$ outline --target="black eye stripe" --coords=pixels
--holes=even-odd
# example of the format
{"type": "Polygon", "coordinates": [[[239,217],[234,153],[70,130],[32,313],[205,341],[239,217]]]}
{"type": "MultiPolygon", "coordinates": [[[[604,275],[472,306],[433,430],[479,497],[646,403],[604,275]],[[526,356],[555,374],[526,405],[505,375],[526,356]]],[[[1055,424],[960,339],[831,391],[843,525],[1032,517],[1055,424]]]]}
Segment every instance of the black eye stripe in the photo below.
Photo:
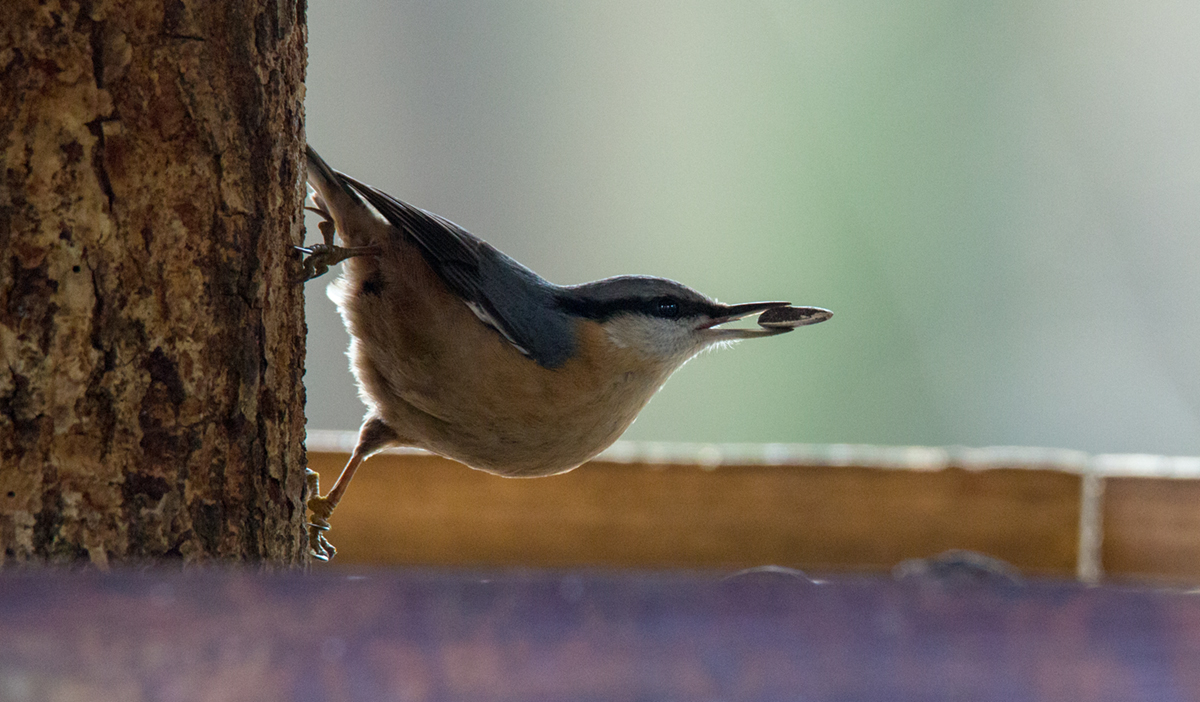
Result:
{"type": "Polygon", "coordinates": [[[649,296],[651,297],[633,296],[600,301],[575,298],[559,298],[558,303],[560,308],[580,316],[602,322],[621,314],[634,313],[665,319],[685,318],[703,315],[714,315],[717,311],[711,304],[667,295],[649,296]]]}

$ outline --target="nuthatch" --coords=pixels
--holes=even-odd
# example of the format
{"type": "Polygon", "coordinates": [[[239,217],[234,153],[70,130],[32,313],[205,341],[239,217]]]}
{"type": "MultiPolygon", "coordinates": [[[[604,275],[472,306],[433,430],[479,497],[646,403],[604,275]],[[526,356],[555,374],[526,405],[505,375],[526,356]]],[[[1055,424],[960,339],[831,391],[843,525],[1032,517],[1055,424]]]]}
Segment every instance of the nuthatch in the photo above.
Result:
{"type": "Polygon", "coordinates": [[[720,342],[771,336],[830,318],[827,309],[790,307],[785,301],[724,305],[672,280],[641,276],[620,276],[574,286],[554,285],[448,220],[407,204],[330,168],[310,146],[307,151],[308,180],[324,243],[305,249],[305,280],[325,272],[327,266],[345,260],[343,275],[329,290],[351,335],[350,363],[367,410],[355,450],[331,491],[321,498],[315,472],[309,474],[310,543],[314,556],[326,560],[336,552],[324,537],[330,516],[359,465],[370,455],[391,446],[419,447],[490,473],[512,477],[546,476],[572,470],[613,444],[672,373],[702,349],[720,342]],[[720,328],[722,324],[761,312],[760,328],[720,328]],[[335,230],[346,246],[334,245],[335,230]]]}

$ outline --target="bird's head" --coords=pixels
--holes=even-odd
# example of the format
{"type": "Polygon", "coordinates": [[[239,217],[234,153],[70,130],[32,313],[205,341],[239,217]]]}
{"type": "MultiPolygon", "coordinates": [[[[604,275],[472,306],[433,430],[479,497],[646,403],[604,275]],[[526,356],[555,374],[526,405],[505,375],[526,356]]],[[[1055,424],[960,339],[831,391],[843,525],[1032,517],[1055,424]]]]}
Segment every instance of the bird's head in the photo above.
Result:
{"type": "Polygon", "coordinates": [[[560,305],[568,313],[600,324],[613,344],[634,351],[671,371],[705,348],[715,344],[753,338],[762,338],[785,333],[797,326],[819,322],[829,318],[830,313],[812,307],[813,312],[805,321],[782,326],[751,328],[722,326],[728,323],[772,309],[789,307],[789,302],[757,302],[729,305],[718,302],[680,283],[667,279],[643,276],[619,276],[563,289],[560,305]]]}

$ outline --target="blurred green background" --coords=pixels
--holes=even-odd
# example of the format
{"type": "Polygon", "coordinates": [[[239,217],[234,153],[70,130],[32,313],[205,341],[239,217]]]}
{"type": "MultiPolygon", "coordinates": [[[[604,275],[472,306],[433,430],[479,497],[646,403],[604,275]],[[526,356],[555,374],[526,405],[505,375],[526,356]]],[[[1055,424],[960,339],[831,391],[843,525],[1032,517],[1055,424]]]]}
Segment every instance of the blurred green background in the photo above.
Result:
{"type": "MultiPolygon", "coordinates": [[[[1196,453],[1200,432],[1200,255],[1200,2],[989,2],[317,2],[309,5],[308,140],[335,167],[460,224],[553,281],[569,284],[627,272],[669,276],[727,302],[778,299],[831,308],[836,316],[825,324],[703,355],[676,374],[625,436],[652,440],[1058,446],[1097,452],[1196,453]]],[[[308,284],[310,429],[356,429],[364,413],[347,370],[345,332],[324,292],[328,278],[308,284]]]]}

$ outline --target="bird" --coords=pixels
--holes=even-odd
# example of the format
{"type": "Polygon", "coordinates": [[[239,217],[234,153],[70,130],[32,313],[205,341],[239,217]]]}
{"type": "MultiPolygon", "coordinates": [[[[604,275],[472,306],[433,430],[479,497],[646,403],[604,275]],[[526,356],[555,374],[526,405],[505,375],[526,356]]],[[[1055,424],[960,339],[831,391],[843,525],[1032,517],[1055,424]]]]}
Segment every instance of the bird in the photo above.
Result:
{"type": "Polygon", "coordinates": [[[303,255],[300,282],[315,278],[343,261],[341,276],[328,289],[351,337],[348,355],[361,398],[367,409],[353,453],[328,495],[320,495],[318,474],[307,471],[310,553],[324,561],[337,553],[326,537],[330,517],[363,460],[384,449],[401,446],[422,448],[482,471],[506,477],[540,477],[566,472],[597,456],[624,432],[672,373],[700,351],[726,342],[773,336],[831,318],[828,310],[773,301],[726,305],[670,279],[628,274],[576,285],[555,285],[447,219],[409,204],[335,170],[307,146],[308,209],[319,215],[322,244],[297,248],[303,255]],[[726,328],[721,325],[759,313],[759,328],[726,328]]]}

